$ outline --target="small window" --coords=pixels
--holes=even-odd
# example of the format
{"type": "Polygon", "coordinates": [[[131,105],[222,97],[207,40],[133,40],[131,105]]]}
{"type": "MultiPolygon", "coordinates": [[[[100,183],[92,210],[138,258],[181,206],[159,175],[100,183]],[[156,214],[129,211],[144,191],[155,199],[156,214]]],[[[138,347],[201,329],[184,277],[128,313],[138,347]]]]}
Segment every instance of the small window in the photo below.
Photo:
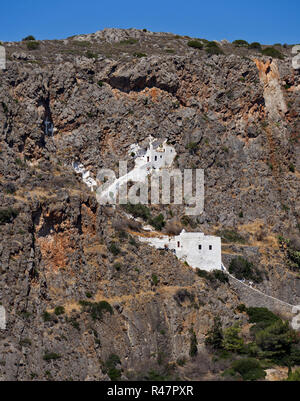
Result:
{"type": "Polygon", "coordinates": [[[209,250],[212,250],[212,245],[209,245],[209,250]]]}
{"type": "Polygon", "coordinates": [[[159,157],[162,159],[162,156],[159,157]]]}
{"type": "Polygon", "coordinates": [[[178,249],[180,246],[180,242],[177,243],[178,249]]]}
{"type": "Polygon", "coordinates": [[[157,156],[155,156],[155,161],[157,161],[157,156]]]}
{"type": "Polygon", "coordinates": [[[198,246],[199,250],[202,250],[202,245],[200,245],[198,246]]]}
{"type": "Polygon", "coordinates": [[[147,158],[147,162],[151,161],[150,160],[149,155],[147,158]]]}

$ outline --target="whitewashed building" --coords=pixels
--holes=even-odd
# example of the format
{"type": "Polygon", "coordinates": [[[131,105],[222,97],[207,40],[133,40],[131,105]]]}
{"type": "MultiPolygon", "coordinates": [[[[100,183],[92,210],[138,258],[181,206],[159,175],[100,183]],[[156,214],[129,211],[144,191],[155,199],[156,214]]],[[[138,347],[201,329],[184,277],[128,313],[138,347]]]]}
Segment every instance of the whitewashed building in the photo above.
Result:
{"type": "Polygon", "coordinates": [[[150,169],[154,169],[167,168],[171,166],[176,155],[175,147],[168,145],[166,140],[162,143],[155,141],[151,136],[149,139],[149,146],[146,151],[138,148],[137,152],[137,156],[135,160],[135,167],[139,168],[146,165],[150,169]]]}
{"type": "Polygon", "coordinates": [[[78,162],[73,162],[73,168],[77,174],[81,174],[83,182],[93,191],[95,190],[97,186],[97,182],[92,177],[90,171],[86,170],[82,164],[78,162]]]}
{"type": "Polygon", "coordinates": [[[180,235],[176,236],[143,237],[139,237],[140,241],[148,243],[158,249],[168,249],[173,251],[179,259],[188,263],[192,267],[207,271],[218,270],[222,270],[221,249],[221,238],[214,236],[207,236],[200,232],[186,232],[183,230],[180,235]]]}

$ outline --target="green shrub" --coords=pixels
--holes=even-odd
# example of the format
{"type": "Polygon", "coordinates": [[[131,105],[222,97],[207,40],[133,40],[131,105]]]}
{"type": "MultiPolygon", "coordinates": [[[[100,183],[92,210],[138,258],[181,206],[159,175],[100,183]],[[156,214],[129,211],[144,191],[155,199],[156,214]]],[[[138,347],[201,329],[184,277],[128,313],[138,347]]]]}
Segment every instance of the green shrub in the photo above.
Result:
{"type": "Polygon", "coordinates": [[[233,45],[237,47],[248,47],[249,45],[250,44],[246,41],[241,39],[237,40],[236,40],[232,42],[233,45]]]}
{"type": "Polygon", "coordinates": [[[42,317],[45,322],[53,320],[52,319],[52,317],[50,313],[46,311],[44,311],[42,315],[42,317]]]}
{"type": "Polygon", "coordinates": [[[245,309],[249,317],[249,322],[252,323],[258,323],[263,322],[269,325],[275,322],[280,320],[280,318],[272,312],[266,308],[262,307],[250,307],[245,309]]]}
{"type": "Polygon", "coordinates": [[[283,54],[279,51],[276,49],[272,47],[269,47],[264,49],[263,48],[262,53],[263,55],[268,56],[273,58],[277,58],[283,60],[284,58],[283,54]]]}
{"type": "Polygon", "coordinates": [[[56,360],[61,358],[61,355],[58,354],[53,352],[48,352],[48,351],[44,354],[43,359],[43,360],[47,361],[47,362],[52,360],[56,360]]]}
{"type": "Polygon", "coordinates": [[[224,54],[223,50],[221,49],[215,41],[209,41],[206,43],[206,47],[205,49],[208,54],[215,55],[224,54]]]}
{"type": "Polygon", "coordinates": [[[291,349],[292,345],[295,341],[295,336],[293,331],[289,327],[289,323],[278,320],[273,323],[264,329],[257,332],[255,337],[256,339],[256,344],[260,347],[263,352],[263,357],[274,360],[277,364],[284,364],[289,363],[290,359],[291,349]]]}
{"type": "Polygon", "coordinates": [[[99,87],[103,87],[103,85],[104,85],[102,81],[98,81],[98,85],[99,87]]]}
{"type": "Polygon", "coordinates": [[[119,247],[115,244],[117,243],[111,243],[109,247],[108,248],[111,253],[115,256],[116,256],[121,252],[119,247]]]}
{"type": "Polygon", "coordinates": [[[198,346],[198,344],[196,335],[192,327],[190,330],[190,336],[191,334],[190,341],[190,348],[189,355],[192,357],[196,356],[198,352],[197,344],[198,346]]]}
{"type": "Polygon", "coordinates": [[[120,41],[119,43],[122,45],[132,45],[138,43],[138,40],[133,38],[128,38],[130,39],[120,41]]]}
{"type": "Polygon", "coordinates": [[[233,326],[228,328],[224,331],[224,336],[223,340],[222,345],[225,350],[230,352],[234,352],[238,353],[242,351],[244,346],[244,342],[242,338],[238,336],[241,330],[239,327],[233,326]]]}
{"type": "Polygon", "coordinates": [[[57,306],[54,311],[54,312],[57,316],[61,315],[65,313],[65,310],[63,306],[57,306]]]}
{"type": "Polygon", "coordinates": [[[3,110],[5,114],[8,114],[8,108],[5,102],[2,101],[1,103],[3,110]]]}
{"type": "Polygon", "coordinates": [[[161,214],[159,214],[159,215],[153,218],[149,219],[149,222],[156,230],[161,231],[162,229],[165,225],[164,216],[161,214]]]}
{"type": "Polygon", "coordinates": [[[244,305],[246,304],[239,304],[237,307],[237,311],[241,313],[246,312],[247,310],[246,306],[244,305]]]}
{"type": "Polygon", "coordinates": [[[300,369],[299,369],[295,370],[296,371],[290,373],[288,377],[287,381],[300,381],[300,369]]]}
{"type": "Polygon", "coordinates": [[[260,364],[256,359],[252,358],[248,358],[244,359],[241,359],[234,362],[233,362],[232,366],[232,370],[236,373],[238,373],[242,376],[243,380],[250,381],[258,380],[260,379],[264,379],[266,375],[265,371],[262,368],[260,364]]]}
{"type": "Polygon", "coordinates": [[[98,55],[89,50],[88,50],[85,55],[87,58],[92,59],[97,59],[98,57],[98,55]]]}
{"type": "Polygon", "coordinates": [[[22,41],[35,41],[36,40],[34,36],[30,35],[22,39],[22,41]]]}
{"type": "Polygon", "coordinates": [[[244,244],[245,242],[245,240],[240,234],[233,230],[227,229],[223,229],[225,230],[217,231],[217,235],[218,235],[222,238],[223,242],[228,243],[239,243],[244,244]]]}
{"type": "Polygon", "coordinates": [[[196,272],[199,277],[207,279],[209,278],[209,273],[207,271],[199,269],[198,267],[196,271],[196,272]]]}
{"type": "Polygon", "coordinates": [[[202,49],[203,48],[203,44],[200,41],[196,40],[192,40],[190,41],[186,44],[190,47],[198,49],[202,49]]]}
{"type": "Polygon", "coordinates": [[[99,320],[101,321],[103,316],[103,312],[108,312],[112,315],[113,314],[113,310],[111,306],[108,302],[104,301],[101,301],[97,303],[93,303],[86,301],[81,301],[79,302],[81,306],[83,311],[90,313],[91,316],[93,320],[99,320]]]}
{"type": "Polygon", "coordinates": [[[136,218],[140,217],[141,218],[146,221],[151,217],[150,211],[148,207],[144,205],[140,204],[138,204],[134,205],[129,203],[130,204],[123,205],[123,207],[128,213],[133,215],[136,218]]]}
{"type": "Polygon", "coordinates": [[[107,360],[104,365],[104,373],[107,373],[109,377],[112,381],[117,381],[121,379],[121,370],[116,368],[117,365],[121,364],[120,358],[115,354],[111,354],[107,360]]]}
{"type": "Polygon", "coordinates": [[[289,166],[289,171],[293,173],[295,173],[295,168],[294,164],[291,163],[289,166]]]}
{"type": "Polygon", "coordinates": [[[242,257],[238,255],[238,257],[232,260],[229,266],[229,273],[234,275],[239,280],[244,278],[249,280],[253,280],[254,282],[259,283],[262,281],[262,277],[260,271],[256,268],[255,268],[253,264],[242,257]]]}
{"type": "Polygon", "coordinates": [[[147,57],[147,54],[139,52],[136,52],[132,55],[135,57],[140,58],[147,57]]]}
{"type": "Polygon", "coordinates": [[[34,41],[28,41],[26,44],[28,50],[34,50],[38,49],[40,45],[39,44],[38,42],[34,41]]]}
{"type": "Polygon", "coordinates": [[[186,145],[186,149],[188,149],[192,154],[196,152],[194,151],[196,151],[198,147],[198,143],[196,142],[191,142],[186,145]]]}
{"type": "Polygon", "coordinates": [[[114,266],[114,268],[118,271],[122,270],[121,269],[121,264],[120,263],[116,263],[114,266]]]}
{"type": "Polygon", "coordinates": [[[215,270],[211,272],[211,273],[215,279],[223,283],[228,283],[229,281],[228,275],[222,271],[220,270],[215,270]]]}
{"type": "Polygon", "coordinates": [[[156,274],[152,274],[152,283],[156,286],[157,285],[159,280],[158,279],[158,278],[156,274]]]}
{"type": "Polygon", "coordinates": [[[262,49],[261,44],[258,42],[254,42],[250,44],[249,45],[249,49],[253,49],[261,51],[262,49]]]}
{"type": "Polygon", "coordinates": [[[211,347],[215,350],[219,350],[223,348],[223,338],[224,340],[222,325],[221,320],[219,316],[214,317],[214,323],[212,329],[207,332],[205,340],[205,345],[211,347]]]}
{"type": "Polygon", "coordinates": [[[16,210],[10,207],[9,207],[5,209],[0,209],[0,225],[5,225],[3,224],[9,223],[18,216],[19,212],[16,210]]]}

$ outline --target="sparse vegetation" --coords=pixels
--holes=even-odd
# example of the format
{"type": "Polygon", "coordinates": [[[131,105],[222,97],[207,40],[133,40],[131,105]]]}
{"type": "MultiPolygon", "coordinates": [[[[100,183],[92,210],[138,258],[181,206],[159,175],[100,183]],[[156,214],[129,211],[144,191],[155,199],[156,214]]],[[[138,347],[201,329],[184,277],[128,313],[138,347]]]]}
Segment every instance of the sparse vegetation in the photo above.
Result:
{"type": "Polygon", "coordinates": [[[45,322],[53,320],[52,319],[52,317],[50,313],[46,311],[44,311],[42,315],[42,317],[45,322]]]}
{"type": "Polygon", "coordinates": [[[246,381],[253,381],[265,378],[266,374],[259,362],[259,361],[253,358],[247,358],[243,359],[240,359],[234,362],[233,363],[230,372],[233,375],[238,374],[246,381]]]}
{"type": "Polygon", "coordinates": [[[54,312],[57,316],[61,315],[65,313],[65,310],[63,306],[57,306],[54,311],[54,312]]]}
{"type": "Polygon", "coordinates": [[[212,329],[207,332],[205,340],[205,345],[210,347],[215,350],[219,350],[222,349],[223,345],[223,337],[224,339],[223,333],[222,324],[221,320],[219,316],[214,317],[214,321],[212,329]]]}
{"type": "Polygon", "coordinates": [[[197,49],[203,49],[203,44],[198,40],[190,40],[192,41],[188,41],[187,45],[190,47],[197,49]]]}
{"type": "Polygon", "coordinates": [[[295,167],[293,163],[292,162],[289,166],[289,171],[293,173],[295,173],[295,167]]]}
{"type": "Polygon", "coordinates": [[[229,273],[234,275],[237,279],[241,279],[246,278],[244,279],[252,280],[257,283],[260,283],[262,280],[262,276],[260,272],[257,268],[254,267],[253,263],[252,263],[240,256],[238,256],[238,257],[232,260],[229,267],[229,273]]]}
{"type": "Polygon", "coordinates": [[[283,60],[284,58],[283,54],[279,51],[276,49],[272,47],[269,47],[264,49],[263,48],[262,53],[263,55],[268,56],[273,58],[277,58],[283,60]]]}
{"type": "Polygon", "coordinates": [[[131,214],[136,218],[140,217],[141,218],[146,221],[150,218],[151,214],[149,209],[147,206],[140,204],[138,204],[134,205],[129,203],[129,204],[124,205],[122,206],[126,211],[127,212],[131,214]]]}
{"type": "Polygon", "coordinates": [[[232,229],[225,229],[220,231],[219,232],[218,230],[216,234],[221,237],[224,242],[227,243],[239,243],[243,244],[245,243],[245,239],[237,232],[232,229]]]}
{"type": "Polygon", "coordinates": [[[162,229],[165,225],[164,216],[161,214],[159,214],[159,215],[153,218],[149,219],[149,222],[156,230],[161,231],[162,229]]]}
{"type": "Polygon", "coordinates": [[[98,55],[89,50],[88,50],[85,55],[87,58],[92,59],[97,59],[98,57],[98,55]]]}
{"type": "Polygon", "coordinates": [[[117,381],[121,379],[121,369],[117,368],[117,366],[121,364],[120,358],[115,354],[111,354],[105,363],[103,369],[104,373],[108,373],[107,374],[112,381],[117,381]]]}
{"type": "Polygon", "coordinates": [[[258,42],[254,42],[250,44],[249,45],[249,49],[252,49],[261,51],[262,49],[261,44],[258,42]]]}
{"type": "Polygon", "coordinates": [[[7,207],[9,208],[0,209],[0,225],[5,225],[3,224],[9,223],[18,216],[19,212],[11,207],[7,207]]]}
{"type": "Polygon", "coordinates": [[[113,243],[110,244],[108,248],[111,253],[115,256],[117,256],[121,251],[117,244],[113,242],[113,243]]]}
{"type": "Polygon", "coordinates": [[[58,354],[53,352],[48,352],[48,351],[44,354],[43,359],[44,360],[48,362],[52,360],[56,360],[61,358],[61,355],[58,354]]]}
{"type": "Polygon", "coordinates": [[[217,43],[218,42],[212,41],[208,41],[205,46],[206,46],[205,49],[208,54],[215,55],[219,55],[224,54],[223,50],[221,49],[217,43]]]}
{"type": "Polygon", "coordinates": [[[140,52],[136,52],[132,55],[135,57],[140,58],[147,57],[147,54],[140,52]]]}
{"type": "Polygon", "coordinates": [[[22,39],[22,41],[35,41],[36,40],[34,36],[32,35],[30,35],[22,39]]]}
{"type": "Polygon", "coordinates": [[[38,49],[40,45],[39,42],[35,41],[29,41],[27,42],[26,43],[27,49],[30,50],[34,50],[38,49]]]}
{"type": "Polygon", "coordinates": [[[122,45],[132,45],[138,43],[138,40],[133,38],[128,38],[130,39],[123,40],[119,42],[122,45]]]}
{"type": "Polygon", "coordinates": [[[285,239],[284,237],[280,236],[278,238],[279,243],[281,247],[284,251],[286,255],[289,268],[294,271],[299,271],[300,269],[300,241],[297,237],[290,239],[285,239]]]}
{"type": "Polygon", "coordinates": [[[156,274],[152,274],[152,281],[153,285],[157,286],[158,282],[159,282],[158,278],[156,274]]]}
{"type": "Polygon", "coordinates": [[[190,349],[189,353],[191,357],[193,357],[197,355],[198,351],[198,346],[197,348],[198,343],[196,335],[193,328],[191,328],[190,331],[190,349]]]}
{"type": "Polygon", "coordinates": [[[103,312],[107,312],[111,314],[112,315],[113,314],[113,310],[111,306],[108,302],[104,301],[101,301],[97,303],[94,303],[86,301],[81,301],[79,302],[81,306],[83,311],[88,312],[91,316],[93,320],[99,320],[101,321],[103,317],[103,312]]]}
{"type": "Polygon", "coordinates": [[[232,44],[237,47],[248,47],[249,45],[249,43],[247,41],[240,39],[233,41],[232,44]]]}

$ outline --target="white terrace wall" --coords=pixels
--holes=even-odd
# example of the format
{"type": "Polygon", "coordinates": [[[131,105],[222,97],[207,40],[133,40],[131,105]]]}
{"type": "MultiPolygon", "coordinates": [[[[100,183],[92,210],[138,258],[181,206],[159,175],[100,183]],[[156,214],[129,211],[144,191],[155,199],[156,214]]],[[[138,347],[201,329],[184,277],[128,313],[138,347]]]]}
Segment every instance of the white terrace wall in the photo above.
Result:
{"type": "Polygon", "coordinates": [[[173,162],[176,155],[176,152],[174,147],[166,144],[166,141],[158,146],[153,145],[153,138],[150,137],[149,142],[149,146],[146,151],[143,155],[139,156],[135,159],[135,167],[138,168],[144,166],[148,167],[149,170],[154,169],[167,168],[171,166],[173,162]]]}
{"type": "Polygon", "coordinates": [[[221,270],[222,263],[221,258],[221,238],[212,236],[206,236],[202,233],[192,232],[188,233],[184,231],[179,235],[174,237],[165,236],[157,237],[140,237],[140,241],[148,243],[158,249],[168,249],[173,250],[179,259],[187,262],[192,267],[208,271],[217,270],[221,270]]]}

